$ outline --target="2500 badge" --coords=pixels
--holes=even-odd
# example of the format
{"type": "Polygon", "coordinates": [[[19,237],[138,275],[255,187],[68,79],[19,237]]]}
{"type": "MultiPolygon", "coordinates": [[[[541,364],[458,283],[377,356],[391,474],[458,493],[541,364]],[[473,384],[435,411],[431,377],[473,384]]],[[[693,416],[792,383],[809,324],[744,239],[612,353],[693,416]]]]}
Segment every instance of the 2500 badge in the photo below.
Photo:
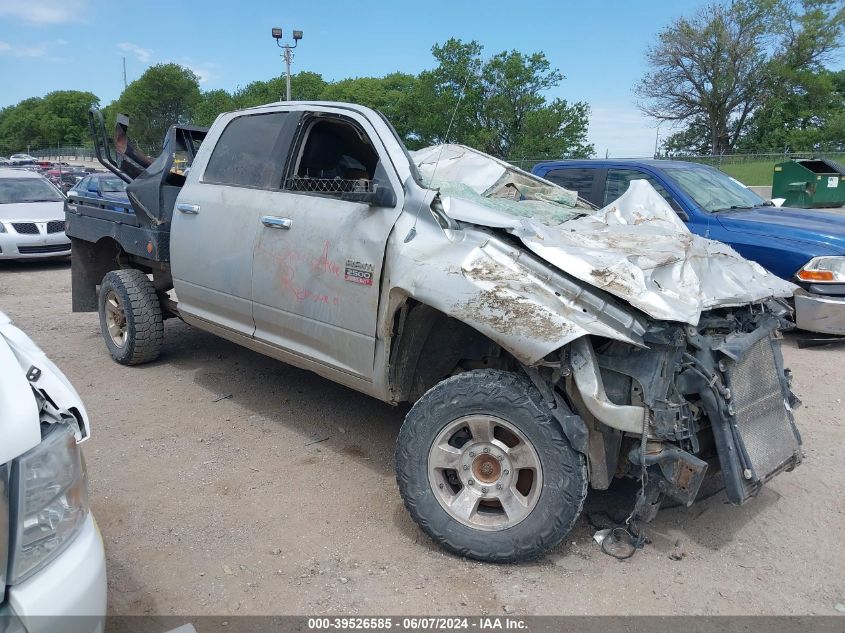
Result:
{"type": "Polygon", "coordinates": [[[372,285],[373,281],[374,268],[372,264],[351,260],[347,260],[345,266],[345,280],[363,285],[372,285]]]}

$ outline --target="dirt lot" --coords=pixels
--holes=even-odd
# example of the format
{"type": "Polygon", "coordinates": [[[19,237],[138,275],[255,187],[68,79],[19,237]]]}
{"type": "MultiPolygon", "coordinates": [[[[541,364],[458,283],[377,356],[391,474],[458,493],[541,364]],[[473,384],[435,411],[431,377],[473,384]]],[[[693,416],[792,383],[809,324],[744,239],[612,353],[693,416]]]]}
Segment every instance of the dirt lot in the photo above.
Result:
{"type": "MultiPolygon", "coordinates": [[[[845,522],[845,429],[843,425],[845,346],[800,350],[787,338],[785,354],[804,405],[797,414],[805,442],[806,462],[794,472],[780,476],[749,504],[735,509],[717,495],[689,509],[664,510],[648,530],[653,543],[629,561],[619,562],[601,553],[591,538],[594,528],[582,517],[566,542],[536,563],[498,567],[459,559],[438,550],[412,522],[401,504],[393,474],[392,453],[405,408],[394,408],[171,320],[167,323],[165,351],[158,362],[135,369],[112,362],[101,339],[96,314],[71,314],[69,263],[0,263],[0,306],[63,369],[82,396],[92,420],[93,437],[86,447],[93,510],[102,531],[108,556],[109,610],[115,614],[501,614],[505,608],[519,614],[835,614],[834,605],[845,601],[845,554],[840,533],[845,522]]],[[[599,506],[607,497],[593,496],[590,502],[599,506]]]]}

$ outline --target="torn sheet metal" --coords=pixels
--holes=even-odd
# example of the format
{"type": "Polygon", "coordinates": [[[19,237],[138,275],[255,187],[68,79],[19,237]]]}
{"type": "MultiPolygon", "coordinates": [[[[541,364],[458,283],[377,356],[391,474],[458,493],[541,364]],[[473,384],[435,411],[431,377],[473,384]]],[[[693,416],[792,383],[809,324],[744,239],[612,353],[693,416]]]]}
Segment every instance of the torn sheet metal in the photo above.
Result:
{"type": "Polygon", "coordinates": [[[506,230],[520,239],[530,250],[567,274],[617,296],[656,319],[697,324],[702,311],[721,306],[740,305],[771,298],[791,296],[796,287],[742,257],[728,245],[694,235],[646,180],[632,181],[627,192],[605,208],[594,212],[578,201],[569,206],[573,193],[465,146],[446,145],[435,171],[439,147],[427,148],[412,154],[424,178],[441,189],[445,213],[457,220],[506,230]],[[512,185],[518,190],[542,191],[541,197],[497,197],[512,185]]]}

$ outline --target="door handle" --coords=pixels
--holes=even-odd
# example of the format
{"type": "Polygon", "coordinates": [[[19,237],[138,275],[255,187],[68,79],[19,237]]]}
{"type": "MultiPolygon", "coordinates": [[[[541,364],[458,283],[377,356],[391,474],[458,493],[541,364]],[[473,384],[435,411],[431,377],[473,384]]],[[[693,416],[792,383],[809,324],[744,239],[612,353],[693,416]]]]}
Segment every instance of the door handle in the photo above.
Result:
{"type": "Polygon", "coordinates": [[[180,203],[175,206],[179,211],[185,214],[191,214],[195,215],[199,213],[200,206],[195,204],[180,203]]]}
{"type": "Polygon", "coordinates": [[[261,219],[262,224],[266,227],[271,228],[289,230],[292,225],[292,221],[290,218],[286,218],[271,216],[263,216],[261,219]]]}

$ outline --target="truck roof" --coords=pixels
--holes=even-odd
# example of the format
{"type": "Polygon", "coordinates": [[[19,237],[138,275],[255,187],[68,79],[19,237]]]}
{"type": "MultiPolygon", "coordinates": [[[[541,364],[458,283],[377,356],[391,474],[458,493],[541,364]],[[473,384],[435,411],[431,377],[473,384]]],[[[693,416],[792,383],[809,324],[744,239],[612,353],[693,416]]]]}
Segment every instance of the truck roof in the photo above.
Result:
{"type": "Polygon", "coordinates": [[[706,167],[711,167],[707,164],[690,161],[686,161],[663,159],[608,158],[603,159],[573,159],[546,161],[537,164],[535,167],[559,165],[584,165],[600,167],[602,166],[635,165],[641,165],[650,166],[658,168],[691,166],[706,167]]]}

